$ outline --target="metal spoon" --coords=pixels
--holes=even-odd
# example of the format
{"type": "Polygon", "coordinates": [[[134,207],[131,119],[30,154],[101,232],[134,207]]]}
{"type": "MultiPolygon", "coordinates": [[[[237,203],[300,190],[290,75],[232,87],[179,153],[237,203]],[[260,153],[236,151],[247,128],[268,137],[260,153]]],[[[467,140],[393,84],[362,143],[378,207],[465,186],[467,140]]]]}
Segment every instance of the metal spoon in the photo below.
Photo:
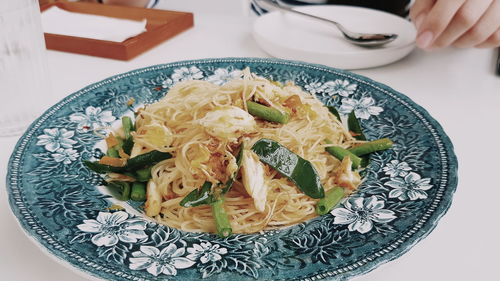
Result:
{"type": "Polygon", "coordinates": [[[271,0],[259,0],[256,2],[264,2],[268,5],[285,12],[289,12],[312,18],[335,25],[341,32],[344,36],[347,41],[353,44],[364,47],[378,47],[393,41],[399,36],[391,33],[388,34],[384,33],[362,33],[354,32],[347,30],[344,26],[337,22],[324,18],[309,14],[286,7],[282,6],[275,2],[271,0]]]}

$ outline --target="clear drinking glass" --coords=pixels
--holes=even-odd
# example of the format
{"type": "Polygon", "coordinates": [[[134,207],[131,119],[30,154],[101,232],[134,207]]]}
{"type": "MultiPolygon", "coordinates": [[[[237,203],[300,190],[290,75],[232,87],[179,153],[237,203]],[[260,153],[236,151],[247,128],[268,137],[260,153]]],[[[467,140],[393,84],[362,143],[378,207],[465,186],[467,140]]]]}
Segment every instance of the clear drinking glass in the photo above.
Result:
{"type": "Polygon", "coordinates": [[[41,23],[40,10],[37,0],[0,0],[0,137],[17,135],[23,132],[26,128],[41,112],[46,98],[50,93],[50,83],[48,77],[45,43],[41,23]]]}

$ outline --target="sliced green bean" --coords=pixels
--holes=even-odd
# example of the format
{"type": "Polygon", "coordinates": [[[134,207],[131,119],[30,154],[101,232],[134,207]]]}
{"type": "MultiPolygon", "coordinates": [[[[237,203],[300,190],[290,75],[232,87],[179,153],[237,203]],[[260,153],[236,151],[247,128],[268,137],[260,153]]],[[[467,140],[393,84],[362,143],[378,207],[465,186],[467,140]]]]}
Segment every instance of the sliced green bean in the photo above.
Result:
{"type": "Polygon", "coordinates": [[[215,202],[211,204],[212,210],[213,215],[215,220],[217,232],[219,236],[223,238],[227,237],[232,234],[232,228],[230,224],[228,215],[225,209],[224,208],[224,199],[220,199],[215,201],[215,202]]]}
{"type": "Polygon", "coordinates": [[[118,136],[115,136],[116,140],[117,138],[118,144],[113,147],[114,148],[118,151],[121,149],[122,149],[123,145],[123,141],[124,142],[122,138],[118,136]]]}
{"type": "Polygon", "coordinates": [[[123,167],[116,167],[98,163],[100,162],[83,161],[84,165],[90,169],[97,173],[103,174],[112,172],[117,173],[133,172],[137,170],[148,166],[152,166],[163,160],[171,158],[172,156],[170,153],[162,152],[154,150],[150,152],[128,159],[127,164],[123,167]]]}
{"type": "Polygon", "coordinates": [[[123,172],[122,174],[129,177],[134,179],[137,180],[136,177],[137,177],[136,174],[129,172],[123,172]]]}
{"type": "Polygon", "coordinates": [[[122,117],[122,124],[125,137],[125,139],[127,139],[131,138],[131,134],[130,134],[134,129],[134,125],[131,118],[127,116],[123,116],[125,117],[122,117]]]}
{"type": "Polygon", "coordinates": [[[145,167],[147,168],[140,169],[135,172],[135,177],[137,181],[142,182],[147,182],[152,177],[151,175],[151,171],[152,167],[151,166],[149,167],[145,167]]]}
{"type": "Polygon", "coordinates": [[[336,108],[332,106],[327,106],[327,107],[330,112],[331,113],[336,117],[338,121],[341,121],[340,115],[336,108]]]}
{"type": "Polygon", "coordinates": [[[310,162],[302,158],[277,142],[269,139],[261,139],[256,142],[252,148],[252,151],[255,152],[261,161],[267,164],[294,183],[298,188],[308,196],[312,198],[324,198],[324,189],[320,182],[320,178],[316,170],[310,162]]]}
{"type": "Polygon", "coordinates": [[[249,101],[247,101],[248,112],[252,115],[256,116],[268,121],[280,123],[282,124],[286,124],[289,120],[290,119],[290,115],[286,113],[284,113],[274,108],[263,105],[255,102],[249,101]]]}
{"type": "Polygon", "coordinates": [[[364,155],[360,157],[361,159],[360,167],[365,168],[369,165],[370,161],[370,159],[369,155],[364,155]]]}
{"type": "Polygon", "coordinates": [[[114,197],[120,200],[125,201],[129,200],[130,199],[131,187],[129,182],[113,181],[111,182],[107,182],[106,184],[109,189],[114,197]]]}
{"type": "Polygon", "coordinates": [[[121,146],[121,147],[126,154],[130,155],[132,149],[134,144],[133,139],[131,132],[135,130],[134,125],[134,124],[131,118],[127,116],[123,116],[125,117],[122,117],[122,125],[125,137],[121,146]]]}
{"type": "Polygon", "coordinates": [[[179,204],[184,207],[194,207],[202,205],[209,204],[213,203],[215,201],[213,196],[212,195],[212,191],[211,189],[212,185],[210,182],[206,181],[202,186],[200,189],[196,189],[191,192],[182,199],[179,204]]]}
{"type": "Polygon", "coordinates": [[[106,153],[106,155],[110,157],[119,158],[119,154],[117,149],[113,148],[109,148],[106,153]]]}
{"type": "Polygon", "coordinates": [[[349,131],[353,133],[353,137],[358,140],[366,140],[366,138],[362,131],[362,129],[358,119],[357,118],[355,114],[355,113],[354,109],[348,116],[348,127],[349,131]]]}
{"type": "MultiPolygon", "coordinates": [[[[362,159],[353,153],[346,149],[336,146],[332,146],[324,148],[326,151],[336,158],[341,161],[347,156],[351,158],[352,165],[352,169],[357,169],[360,165],[362,159]]],[[[325,139],[326,144],[330,144],[333,142],[329,141],[331,140],[325,139]]]]}
{"type": "Polygon", "coordinates": [[[333,188],[326,192],[325,197],[319,200],[316,206],[316,211],[318,215],[323,215],[327,213],[337,205],[345,195],[344,189],[341,187],[333,187],[333,188]]]}
{"type": "Polygon", "coordinates": [[[358,156],[360,156],[368,154],[374,152],[388,149],[392,147],[393,143],[390,139],[386,138],[381,138],[383,139],[380,139],[361,144],[357,146],[350,148],[349,151],[354,154],[358,156]]]}
{"type": "Polygon", "coordinates": [[[152,166],[164,160],[169,159],[173,156],[170,153],[157,151],[158,150],[154,150],[144,154],[138,155],[132,158],[128,159],[126,166],[125,165],[126,170],[131,171],[135,171],[139,169],[143,168],[147,166],[152,166]]]}
{"type": "Polygon", "coordinates": [[[132,185],[131,189],[130,198],[135,201],[145,201],[146,199],[146,184],[141,182],[134,182],[132,185]]]}
{"type": "Polygon", "coordinates": [[[83,162],[85,166],[86,166],[91,170],[95,172],[100,174],[113,173],[119,173],[124,171],[124,168],[122,167],[116,167],[108,165],[97,163],[99,162],[93,162],[85,160],[83,162]]]}
{"type": "Polygon", "coordinates": [[[121,147],[123,150],[123,152],[129,155],[130,155],[134,145],[133,139],[134,138],[130,137],[124,140],[121,147]]]}

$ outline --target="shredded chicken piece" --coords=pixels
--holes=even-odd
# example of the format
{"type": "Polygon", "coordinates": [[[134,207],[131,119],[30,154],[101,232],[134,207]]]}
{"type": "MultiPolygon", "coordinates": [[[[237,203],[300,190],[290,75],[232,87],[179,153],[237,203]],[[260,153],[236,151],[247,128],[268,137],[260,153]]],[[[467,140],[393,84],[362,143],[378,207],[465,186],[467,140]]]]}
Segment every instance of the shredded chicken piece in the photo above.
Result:
{"type": "Polygon", "coordinates": [[[207,133],[216,138],[221,139],[225,139],[231,141],[236,141],[239,136],[243,133],[251,133],[256,131],[256,122],[253,116],[240,108],[233,106],[228,106],[216,109],[206,114],[205,117],[199,120],[199,124],[203,126],[207,132],[207,133]]]}
{"type": "Polygon", "coordinates": [[[339,186],[353,190],[357,189],[357,188],[361,182],[361,178],[358,172],[351,170],[352,162],[350,158],[346,156],[343,159],[339,167],[335,171],[335,181],[339,186]]]}
{"type": "Polygon", "coordinates": [[[223,154],[219,152],[214,152],[216,153],[212,153],[208,161],[207,165],[210,169],[213,174],[214,178],[221,182],[224,182],[226,177],[225,175],[226,167],[225,159],[223,154]]]}
{"type": "Polygon", "coordinates": [[[300,96],[296,95],[293,95],[291,96],[285,100],[284,105],[285,106],[291,109],[295,112],[297,108],[301,107],[303,105],[301,101],[300,96]]]}
{"type": "Polygon", "coordinates": [[[209,159],[207,165],[210,169],[213,177],[219,181],[223,183],[227,181],[233,174],[237,170],[237,166],[235,157],[229,153],[225,154],[220,152],[216,152],[211,154],[209,159]]]}
{"type": "Polygon", "coordinates": [[[153,217],[159,214],[161,210],[161,205],[162,199],[160,191],[156,184],[152,181],[149,181],[147,186],[146,201],[144,207],[147,216],[153,217]]]}
{"type": "Polygon", "coordinates": [[[248,194],[253,198],[255,207],[259,212],[264,212],[266,205],[267,198],[268,188],[265,182],[264,175],[264,169],[263,165],[259,160],[258,156],[253,152],[249,150],[244,150],[243,155],[241,167],[242,167],[242,176],[243,184],[248,194]]]}

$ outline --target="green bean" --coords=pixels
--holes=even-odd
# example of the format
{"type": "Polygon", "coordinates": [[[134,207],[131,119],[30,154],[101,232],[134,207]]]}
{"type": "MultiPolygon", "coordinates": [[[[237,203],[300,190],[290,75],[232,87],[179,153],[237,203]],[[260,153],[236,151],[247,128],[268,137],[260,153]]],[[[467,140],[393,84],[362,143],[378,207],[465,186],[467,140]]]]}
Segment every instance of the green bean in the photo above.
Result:
{"type": "Polygon", "coordinates": [[[119,173],[124,171],[124,168],[122,167],[116,167],[108,165],[97,163],[99,162],[93,162],[85,160],[83,162],[85,166],[86,166],[91,170],[95,172],[100,174],[113,173],[119,173]]]}
{"type": "MultiPolygon", "coordinates": [[[[351,158],[352,165],[352,169],[356,169],[358,168],[360,164],[362,159],[348,150],[337,146],[330,146],[325,148],[326,151],[336,158],[341,161],[347,156],[351,158]]],[[[326,144],[330,144],[333,142],[329,141],[331,140],[325,139],[326,144]]]]}
{"type": "Polygon", "coordinates": [[[121,149],[122,149],[123,145],[123,141],[124,142],[122,138],[118,136],[115,136],[116,140],[117,138],[118,144],[112,147],[118,151],[121,149]]]}
{"type": "Polygon", "coordinates": [[[139,155],[135,157],[128,159],[127,164],[123,167],[116,167],[98,163],[100,162],[83,161],[84,165],[85,165],[90,169],[97,173],[103,174],[112,172],[117,173],[132,172],[145,167],[152,166],[163,160],[171,158],[172,155],[170,153],[162,152],[154,150],[144,154],[139,155]]]}
{"type": "Polygon", "coordinates": [[[354,138],[358,140],[366,140],[366,138],[362,131],[361,125],[360,125],[359,121],[356,116],[354,110],[348,115],[348,127],[349,131],[353,133],[354,138]]]}
{"type": "Polygon", "coordinates": [[[140,169],[135,172],[135,177],[137,181],[142,182],[147,182],[152,177],[151,175],[151,171],[152,167],[151,166],[149,167],[145,167],[147,168],[140,169]]]}
{"type": "Polygon", "coordinates": [[[134,138],[130,137],[124,140],[121,146],[121,147],[123,150],[123,152],[129,155],[130,155],[134,145],[133,139],[134,138]]]}
{"type": "Polygon", "coordinates": [[[336,117],[338,121],[341,121],[340,115],[336,108],[332,106],[327,106],[327,107],[330,112],[331,113],[336,117]]]}
{"type": "Polygon", "coordinates": [[[132,185],[131,189],[130,198],[135,201],[145,201],[146,199],[146,184],[144,183],[138,182],[134,182],[132,185]]]}
{"type": "Polygon", "coordinates": [[[130,183],[126,182],[116,181],[111,181],[113,182],[109,182],[106,184],[115,198],[120,199],[118,200],[126,201],[130,199],[131,188],[130,183]]]}
{"type": "Polygon", "coordinates": [[[232,234],[232,229],[229,220],[228,216],[224,208],[224,199],[220,199],[215,201],[215,202],[211,204],[213,216],[215,220],[217,232],[219,236],[223,238],[227,237],[232,234]]]}
{"type": "Polygon", "coordinates": [[[136,174],[129,172],[122,172],[122,174],[129,177],[135,179],[133,180],[138,180],[136,179],[137,175],[136,174]]]}
{"type": "Polygon", "coordinates": [[[323,215],[329,212],[332,208],[336,206],[345,195],[344,189],[341,187],[333,187],[332,189],[326,192],[325,197],[319,200],[316,206],[316,211],[318,215],[323,215]]]}
{"type": "Polygon", "coordinates": [[[131,118],[127,116],[123,116],[125,117],[122,117],[122,125],[125,137],[125,138],[121,147],[125,153],[130,155],[132,149],[134,144],[133,139],[131,132],[135,130],[133,122],[131,118]]]}
{"type": "Polygon", "coordinates": [[[193,207],[212,203],[215,201],[214,198],[211,193],[211,189],[212,185],[210,182],[206,181],[202,186],[201,189],[196,189],[191,192],[182,199],[179,204],[184,207],[193,207]]]}
{"type": "Polygon", "coordinates": [[[249,101],[247,101],[248,112],[252,115],[256,116],[268,121],[280,123],[285,124],[289,121],[290,115],[286,113],[284,113],[274,108],[263,105],[255,102],[249,101]]]}
{"type": "Polygon", "coordinates": [[[256,142],[252,148],[252,151],[255,152],[261,161],[269,165],[281,174],[286,177],[291,181],[303,192],[308,196],[312,198],[324,198],[324,189],[320,182],[320,178],[316,170],[310,162],[302,158],[277,142],[269,139],[261,139],[256,142]]]}
{"type": "Polygon", "coordinates": [[[147,166],[152,166],[164,160],[171,158],[172,156],[170,153],[157,151],[158,150],[154,150],[140,155],[138,155],[132,158],[128,159],[125,169],[129,171],[135,171],[141,168],[143,168],[147,166]]]}
{"type": "Polygon", "coordinates": [[[361,158],[360,167],[365,168],[369,165],[370,161],[370,159],[369,155],[364,155],[359,158],[361,158]]]}
{"type": "Polygon", "coordinates": [[[130,134],[134,129],[134,125],[130,117],[126,116],[125,116],[123,117],[122,118],[122,124],[125,137],[125,139],[127,139],[131,138],[131,134],[130,134]]]}
{"type": "Polygon", "coordinates": [[[106,153],[106,155],[110,157],[119,158],[119,154],[117,150],[118,149],[113,148],[109,148],[106,153]]]}
{"type": "Polygon", "coordinates": [[[358,156],[360,156],[368,154],[374,152],[391,148],[393,146],[393,142],[389,139],[387,138],[384,138],[380,139],[361,144],[357,146],[350,148],[349,151],[354,154],[358,156]]]}

